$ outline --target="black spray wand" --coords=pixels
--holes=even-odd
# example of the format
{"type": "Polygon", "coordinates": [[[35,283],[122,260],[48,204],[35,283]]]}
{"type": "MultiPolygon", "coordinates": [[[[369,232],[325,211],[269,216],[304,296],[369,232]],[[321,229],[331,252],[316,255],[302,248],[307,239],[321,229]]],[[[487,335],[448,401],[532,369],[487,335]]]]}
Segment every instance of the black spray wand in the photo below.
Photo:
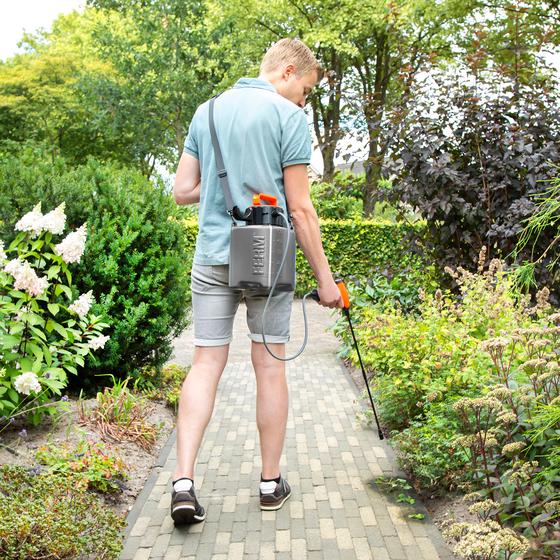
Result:
{"type": "MultiPolygon", "coordinates": [[[[343,280],[337,280],[336,282],[342,297],[344,306],[343,311],[347,318],[350,328],[356,351],[358,356],[361,369],[369,397],[378,430],[378,435],[381,440],[383,440],[384,436],[380,426],[379,422],[365,370],[359,350],[358,344],[355,335],[349,312],[350,304],[349,295],[343,280]]],[[[310,294],[310,297],[319,302],[319,298],[317,290],[313,290],[310,294]]]]}

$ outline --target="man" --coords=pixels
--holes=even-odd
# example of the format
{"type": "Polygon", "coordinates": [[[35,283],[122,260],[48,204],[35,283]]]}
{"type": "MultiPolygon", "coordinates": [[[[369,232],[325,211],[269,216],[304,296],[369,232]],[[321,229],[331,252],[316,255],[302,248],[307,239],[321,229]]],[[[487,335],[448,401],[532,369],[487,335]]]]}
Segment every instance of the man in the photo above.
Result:
{"type": "MultiPolygon", "coordinates": [[[[205,509],[199,503],[194,491],[194,465],[204,432],[212,415],[217,386],[227,360],[234,316],[242,296],[247,304],[247,320],[252,342],[251,356],[257,383],[257,419],[262,461],[260,492],[261,509],[278,510],[290,495],[290,487],[278,469],[284,442],[288,411],[288,393],[283,362],[276,360],[266,351],[262,339],[262,312],[267,298],[250,290],[237,290],[228,287],[228,254],[231,219],[227,212],[222,188],[219,184],[208,122],[209,101],[198,107],[190,125],[185,147],[178,166],[173,193],[177,204],[199,203],[199,230],[191,278],[195,349],[192,366],[182,387],[177,420],[177,466],[173,476],[171,515],[176,524],[199,522],[205,519],[205,509]]],[[[342,299],[333,278],[322,246],[317,215],[310,198],[307,169],[311,156],[311,140],[303,108],[307,97],[322,75],[322,71],[311,51],[298,39],[283,39],[272,46],[264,56],[258,79],[243,78],[216,99],[214,121],[227,172],[234,203],[242,210],[251,205],[253,193],[266,192],[277,197],[280,205],[291,214],[297,239],[316,277],[321,305],[342,308],[342,299]]],[[[273,294],[271,316],[266,328],[267,343],[275,355],[283,357],[285,344],[289,339],[289,325],[293,292],[273,294]]]]}

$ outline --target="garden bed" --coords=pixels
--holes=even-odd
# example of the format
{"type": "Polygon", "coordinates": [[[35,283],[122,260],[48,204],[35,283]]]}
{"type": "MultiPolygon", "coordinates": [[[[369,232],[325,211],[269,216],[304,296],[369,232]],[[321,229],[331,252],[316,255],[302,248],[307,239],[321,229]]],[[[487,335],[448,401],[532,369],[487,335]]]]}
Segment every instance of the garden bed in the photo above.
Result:
{"type": "MultiPolygon", "coordinates": [[[[92,444],[100,444],[112,455],[119,457],[124,464],[128,478],[120,484],[122,491],[111,493],[98,493],[114,512],[124,516],[131,510],[136,498],[142,489],[161,450],[167,441],[175,425],[175,417],[173,411],[162,401],[149,399],[149,404],[152,409],[149,419],[150,423],[160,427],[155,444],[148,452],[133,441],[118,441],[103,437],[89,425],[81,424],[77,398],[70,398],[66,405],[66,411],[60,414],[59,418],[45,417],[42,423],[35,427],[24,426],[23,422],[15,422],[0,434],[0,465],[15,465],[30,469],[49,469],[37,460],[36,453],[42,447],[48,444],[76,446],[83,439],[92,444]]],[[[81,400],[85,410],[92,410],[96,403],[96,398],[81,400]]]]}

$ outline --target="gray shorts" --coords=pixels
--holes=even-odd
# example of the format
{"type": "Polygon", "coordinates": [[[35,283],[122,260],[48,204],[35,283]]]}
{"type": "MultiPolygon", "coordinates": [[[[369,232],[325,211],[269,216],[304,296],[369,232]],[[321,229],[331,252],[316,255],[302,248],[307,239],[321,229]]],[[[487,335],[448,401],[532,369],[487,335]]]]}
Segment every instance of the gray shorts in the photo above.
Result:
{"type": "MultiPolygon", "coordinates": [[[[193,264],[191,275],[192,302],[194,329],[194,345],[199,346],[219,346],[231,343],[234,317],[241,299],[245,299],[247,310],[247,324],[250,332],[249,337],[256,342],[263,342],[262,333],[262,314],[268,296],[251,289],[243,290],[228,287],[229,265],[203,265],[193,264]]],[[[265,332],[267,343],[288,343],[293,292],[275,292],[267,309],[265,332]]]]}

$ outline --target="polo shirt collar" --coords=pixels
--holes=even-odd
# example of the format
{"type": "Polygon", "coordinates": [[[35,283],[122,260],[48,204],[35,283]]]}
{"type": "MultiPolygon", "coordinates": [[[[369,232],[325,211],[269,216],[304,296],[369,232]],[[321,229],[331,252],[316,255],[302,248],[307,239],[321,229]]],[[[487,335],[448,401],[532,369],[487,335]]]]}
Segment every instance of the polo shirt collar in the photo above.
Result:
{"type": "Polygon", "coordinates": [[[240,78],[236,83],[233,88],[256,88],[268,90],[276,93],[276,90],[272,84],[268,81],[256,78],[240,78]]]}

